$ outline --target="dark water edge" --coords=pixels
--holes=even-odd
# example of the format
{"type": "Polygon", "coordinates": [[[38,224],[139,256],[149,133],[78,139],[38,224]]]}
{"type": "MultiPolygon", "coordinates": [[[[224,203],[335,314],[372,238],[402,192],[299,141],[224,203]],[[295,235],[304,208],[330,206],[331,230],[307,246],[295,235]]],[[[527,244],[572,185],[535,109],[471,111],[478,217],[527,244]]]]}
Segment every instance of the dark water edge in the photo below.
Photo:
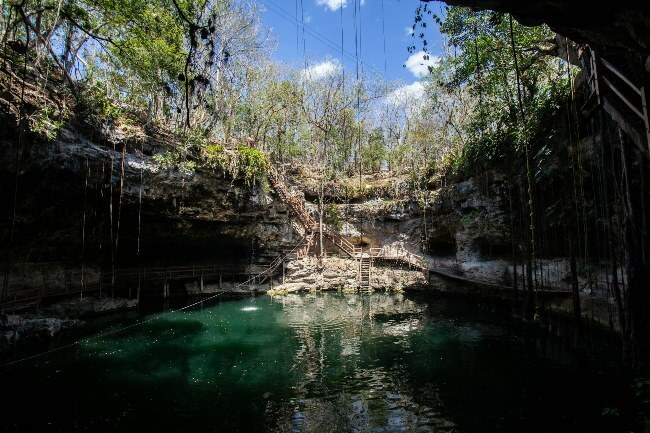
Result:
{"type": "Polygon", "coordinates": [[[616,432],[639,431],[639,407],[629,393],[629,383],[634,376],[621,365],[607,338],[595,337],[587,344],[575,349],[563,331],[554,335],[536,325],[511,319],[498,304],[470,297],[433,297],[420,294],[398,295],[342,295],[334,293],[297,295],[274,301],[266,297],[206,303],[193,311],[159,317],[152,313],[101,318],[84,331],[87,338],[101,329],[117,329],[143,320],[152,320],[135,328],[57,352],[40,359],[0,370],[2,419],[0,431],[117,431],[132,432],[223,431],[285,431],[289,432],[364,431],[533,432],[616,432]]]}
{"type": "MultiPolygon", "coordinates": [[[[577,329],[569,315],[561,311],[547,311],[534,320],[524,318],[521,304],[513,306],[510,300],[476,291],[454,292],[433,292],[411,292],[408,296],[413,299],[431,305],[453,305],[451,315],[461,320],[474,321],[500,327],[510,347],[523,356],[524,363],[510,366],[510,375],[525,377],[531,390],[537,388],[538,396],[526,395],[522,418],[544,418],[545,407],[564,406],[561,417],[567,420],[572,418],[571,414],[588,413],[594,417],[588,421],[573,419],[574,431],[618,431],[623,432],[644,431],[644,418],[647,411],[632,391],[630,384],[641,375],[624,363],[620,334],[598,323],[584,321],[577,329]]],[[[547,421],[542,421],[537,425],[524,422],[522,431],[570,431],[569,426],[544,427],[547,421]]],[[[504,379],[502,386],[507,386],[508,380],[504,379]]],[[[509,428],[499,431],[517,431],[509,428]]],[[[472,427],[470,431],[481,431],[472,427]]]]}

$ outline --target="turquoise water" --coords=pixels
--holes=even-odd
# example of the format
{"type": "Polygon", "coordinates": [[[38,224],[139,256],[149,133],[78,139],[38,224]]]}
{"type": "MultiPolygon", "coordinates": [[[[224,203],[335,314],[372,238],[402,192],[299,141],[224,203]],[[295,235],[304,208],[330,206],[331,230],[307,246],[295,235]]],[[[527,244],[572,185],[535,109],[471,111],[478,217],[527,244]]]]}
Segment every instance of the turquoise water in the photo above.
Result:
{"type": "MultiPolygon", "coordinates": [[[[570,350],[559,343],[524,337],[470,304],[456,300],[413,300],[398,294],[343,295],[334,293],[296,295],[278,298],[263,297],[223,302],[202,309],[141,317],[151,321],[117,334],[89,340],[43,359],[0,370],[3,431],[66,432],[79,431],[102,432],[382,432],[407,431],[430,432],[612,432],[621,426],[601,415],[604,408],[620,408],[625,406],[622,382],[575,357],[570,350]]],[[[134,319],[124,319],[112,325],[115,329],[134,323],[134,319]]]]}

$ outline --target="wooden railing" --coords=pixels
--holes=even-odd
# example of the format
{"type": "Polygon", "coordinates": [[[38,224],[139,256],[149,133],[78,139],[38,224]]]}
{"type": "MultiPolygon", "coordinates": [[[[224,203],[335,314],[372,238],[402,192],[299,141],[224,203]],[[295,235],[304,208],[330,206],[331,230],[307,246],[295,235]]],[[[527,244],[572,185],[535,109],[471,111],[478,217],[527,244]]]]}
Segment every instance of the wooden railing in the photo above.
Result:
{"type": "MultiPolygon", "coordinates": [[[[297,217],[303,226],[305,232],[318,232],[320,229],[320,224],[314,219],[306,208],[304,200],[301,194],[297,193],[292,193],[287,186],[287,184],[279,173],[274,167],[270,167],[268,171],[269,178],[273,187],[277,193],[282,202],[286,203],[297,217]]],[[[351,257],[356,258],[361,254],[361,249],[357,248],[337,231],[323,223],[323,235],[328,239],[336,246],[351,257]]]]}
{"type": "Polygon", "coordinates": [[[396,261],[415,269],[423,271],[428,271],[428,267],[424,258],[424,257],[410,252],[402,248],[398,249],[392,248],[370,248],[370,256],[375,259],[379,259],[389,261],[396,261]]]}
{"type": "Polygon", "coordinates": [[[306,235],[302,244],[299,248],[285,256],[286,260],[298,260],[308,255],[311,245],[313,241],[314,233],[312,232],[306,235]]]}
{"type": "MultiPolygon", "coordinates": [[[[589,48],[582,51],[580,55],[588,74],[587,82],[591,92],[583,108],[588,107],[594,100],[596,106],[602,106],[604,89],[610,90],[619,100],[623,102],[632,113],[643,121],[645,130],[645,138],[649,157],[650,155],[650,83],[648,79],[640,86],[636,85],[620,70],[613,64],[600,56],[597,52],[589,48]]],[[[588,114],[593,110],[584,110],[588,114]]]]}
{"type": "Polygon", "coordinates": [[[4,311],[11,311],[17,309],[40,304],[43,299],[54,298],[62,296],[77,295],[84,293],[111,293],[117,286],[126,289],[123,284],[127,284],[129,288],[135,289],[145,282],[158,282],[162,283],[169,280],[182,280],[196,278],[213,278],[219,276],[226,276],[233,279],[250,276],[249,274],[238,270],[233,266],[214,265],[127,268],[101,272],[84,275],[79,271],[67,271],[62,283],[53,278],[49,284],[43,284],[40,288],[33,289],[10,285],[2,307],[4,311]]]}
{"type": "Polygon", "coordinates": [[[262,270],[256,274],[238,271],[234,266],[209,265],[159,267],[149,267],[118,269],[87,276],[78,271],[68,272],[62,284],[43,285],[36,289],[28,289],[20,287],[10,287],[2,306],[3,311],[10,311],[40,304],[43,299],[97,292],[110,293],[113,288],[119,284],[128,283],[129,287],[136,288],[145,282],[157,282],[162,283],[173,280],[211,279],[217,277],[226,277],[234,281],[244,279],[254,284],[262,284],[272,277],[274,272],[283,261],[302,258],[308,253],[313,237],[313,232],[302,237],[299,243],[290,251],[276,257],[270,264],[264,265],[262,270]]]}
{"type": "MultiPolygon", "coordinates": [[[[292,212],[296,215],[303,226],[305,232],[314,233],[319,232],[321,227],[306,209],[304,200],[301,194],[290,192],[285,181],[274,167],[269,167],[269,178],[280,199],[289,206],[292,212]]],[[[424,258],[403,249],[396,250],[377,248],[371,248],[369,251],[370,258],[374,258],[397,262],[415,269],[421,270],[424,272],[429,271],[424,258]]],[[[359,261],[359,280],[361,277],[361,262],[364,256],[362,248],[356,247],[336,230],[327,225],[322,224],[322,234],[338,248],[350,257],[359,261]]]]}
{"type": "Polygon", "coordinates": [[[336,231],[325,225],[323,227],[323,234],[336,246],[347,254],[352,258],[359,258],[363,250],[354,246],[351,242],[344,238],[341,234],[336,231]]]}
{"type": "Polygon", "coordinates": [[[261,272],[255,277],[258,284],[263,284],[268,279],[272,278],[274,272],[285,260],[297,260],[306,256],[308,253],[313,237],[313,232],[308,235],[304,235],[298,245],[289,252],[279,256],[261,272]]]}
{"type": "Polygon", "coordinates": [[[271,166],[268,171],[268,176],[273,187],[279,196],[282,202],[288,205],[293,213],[297,216],[299,220],[307,232],[313,231],[317,224],[317,223],[306,208],[305,206],[304,199],[298,194],[290,191],[286,183],[276,169],[271,166]]]}

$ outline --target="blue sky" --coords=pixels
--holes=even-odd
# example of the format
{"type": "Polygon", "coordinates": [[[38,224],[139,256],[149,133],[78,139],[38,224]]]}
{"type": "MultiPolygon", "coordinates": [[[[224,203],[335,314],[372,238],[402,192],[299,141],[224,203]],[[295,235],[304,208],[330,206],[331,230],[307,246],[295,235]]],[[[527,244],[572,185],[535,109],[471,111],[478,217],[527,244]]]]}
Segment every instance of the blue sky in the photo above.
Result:
{"type": "MultiPolygon", "coordinates": [[[[380,75],[384,76],[384,60],[388,80],[400,80],[408,84],[419,80],[418,76],[428,68],[418,53],[409,60],[407,48],[415,42],[418,52],[421,47],[419,39],[414,40],[408,32],[413,23],[418,0],[383,0],[383,15],[382,10],[382,0],[259,0],[266,10],[263,19],[264,24],[272,29],[278,41],[274,59],[299,67],[307,60],[308,66],[313,67],[329,60],[342,63],[346,72],[354,74],[356,70],[355,54],[356,56],[355,39],[360,42],[359,56],[363,63],[363,68],[372,68],[380,75]],[[303,32],[301,22],[304,16],[304,56],[303,54],[303,32]],[[344,53],[340,52],[343,37],[344,53]],[[357,5],[355,30],[355,1],[357,5]],[[386,52],[384,57],[384,33],[386,52]],[[408,69],[402,66],[407,63],[408,69]]],[[[442,39],[435,24],[429,25],[427,32],[428,47],[432,56],[440,55],[442,51],[442,39]]],[[[433,11],[439,11],[442,6],[433,2],[433,11]]]]}

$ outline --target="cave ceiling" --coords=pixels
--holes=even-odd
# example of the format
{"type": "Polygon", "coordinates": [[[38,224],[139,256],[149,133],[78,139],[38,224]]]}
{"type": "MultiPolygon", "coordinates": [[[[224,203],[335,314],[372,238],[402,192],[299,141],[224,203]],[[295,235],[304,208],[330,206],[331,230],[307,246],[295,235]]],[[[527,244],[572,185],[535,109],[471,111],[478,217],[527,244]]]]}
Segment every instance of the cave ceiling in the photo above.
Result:
{"type": "Polygon", "coordinates": [[[621,0],[610,2],[602,2],[579,0],[552,0],[538,1],[516,0],[444,0],[448,5],[464,6],[476,9],[486,9],[510,13],[520,22],[525,25],[537,25],[545,23],[558,33],[578,43],[587,43],[595,47],[610,51],[631,51],[646,55],[650,54],[650,0],[641,1],[621,0]]]}

